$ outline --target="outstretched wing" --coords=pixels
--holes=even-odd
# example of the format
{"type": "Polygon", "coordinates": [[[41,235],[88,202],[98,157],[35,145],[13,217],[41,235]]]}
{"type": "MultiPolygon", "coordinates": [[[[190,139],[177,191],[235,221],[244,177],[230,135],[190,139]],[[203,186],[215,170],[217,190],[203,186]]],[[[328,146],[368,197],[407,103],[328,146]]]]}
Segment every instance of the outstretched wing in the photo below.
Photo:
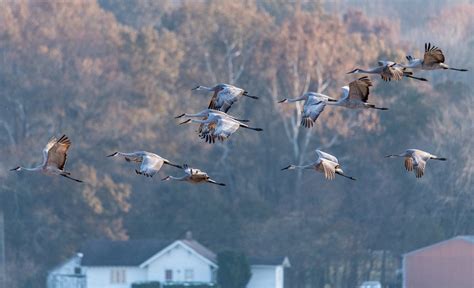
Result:
{"type": "Polygon", "coordinates": [[[239,93],[242,94],[244,90],[234,87],[225,87],[225,88],[219,91],[215,92],[212,98],[208,108],[211,109],[227,112],[230,108],[238,99],[239,93]]]}
{"type": "Polygon", "coordinates": [[[156,155],[150,154],[148,154],[143,157],[143,160],[140,167],[140,172],[141,172],[149,176],[153,176],[160,170],[164,163],[164,160],[160,157],[156,155]]]}
{"type": "Polygon", "coordinates": [[[414,163],[413,168],[414,166],[414,172],[416,176],[416,178],[421,178],[424,174],[425,167],[426,165],[426,161],[422,159],[422,158],[415,154],[411,156],[413,157],[412,158],[414,163]]]}
{"type": "Polygon", "coordinates": [[[405,157],[405,162],[404,160],[405,167],[407,171],[413,171],[413,159],[410,157],[405,157]]]}
{"type": "Polygon", "coordinates": [[[433,45],[432,47],[430,43],[425,43],[425,51],[424,55],[423,62],[426,65],[432,65],[438,63],[444,63],[445,59],[442,50],[437,47],[433,45]]]}
{"type": "Polygon", "coordinates": [[[324,152],[320,150],[316,150],[316,152],[319,158],[328,160],[335,163],[339,163],[337,158],[334,156],[328,153],[324,152]]]}
{"type": "Polygon", "coordinates": [[[323,170],[326,179],[331,180],[335,179],[336,173],[335,174],[335,169],[338,164],[328,160],[322,159],[320,164],[322,165],[323,170]]]}
{"type": "Polygon", "coordinates": [[[404,74],[403,72],[403,68],[396,65],[398,64],[395,63],[391,65],[386,65],[383,69],[381,74],[381,78],[385,81],[397,80],[401,80],[402,79],[404,74]]]}
{"type": "Polygon", "coordinates": [[[369,94],[369,87],[373,85],[371,81],[367,76],[363,76],[365,77],[362,77],[349,83],[349,99],[358,100],[362,101],[363,102],[367,102],[369,94]]]}
{"type": "Polygon", "coordinates": [[[320,101],[313,104],[305,105],[303,109],[302,116],[301,125],[305,127],[305,128],[309,128],[313,126],[315,121],[317,120],[319,116],[323,111],[326,105],[326,101],[320,101]]]}
{"type": "Polygon", "coordinates": [[[227,138],[238,130],[240,126],[240,122],[236,121],[229,117],[223,117],[219,116],[218,118],[217,127],[216,127],[214,135],[218,137],[220,137],[227,138]]]}
{"type": "Polygon", "coordinates": [[[48,153],[49,151],[54,145],[57,141],[57,139],[56,137],[52,137],[48,142],[44,148],[43,151],[43,161],[42,165],[46,165],[48,158],[48,153]]]}
{"type": "Polygon", "coordinates": [[[47,160],[45,165],[48,166],[52,166],[56,167],[61,170],[64,170],[64,168],[67,158],[67,152],[71,144],[71,142],[67,136],[62,134],[61,138],[52,144],[52,146],[49,142],[45,148],[46,149],[50,144],[50,148],[48,150],[47,160]]]}

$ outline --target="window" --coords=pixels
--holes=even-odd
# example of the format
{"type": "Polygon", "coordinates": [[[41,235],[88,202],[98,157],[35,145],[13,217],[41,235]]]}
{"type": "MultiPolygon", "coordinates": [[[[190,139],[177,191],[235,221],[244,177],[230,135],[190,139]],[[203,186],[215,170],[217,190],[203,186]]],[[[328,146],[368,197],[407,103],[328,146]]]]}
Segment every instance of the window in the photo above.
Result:
{"type": "Polygon", "coordinates": [[[192,269],[185,269],[184,274],[184,280],[186,281],[190,281],[194,280],[194,270],[192,269]]]}
{"type": "Polygon", "coordinates": [[[173,271],[170,269],[166,269],[165,272],[165,281],[173,281],[173,271]]]}
{"type": "Polygon", "coordinates": [[[74,270],[74,274],[81,274],[82,273],[81,268],[82,267],[75,267],[74,270]]]}
{"type": "Polygon", "coordinates": [[[126,282],[126,270],[124,269],[113,269],[111,270],[110,279],[110,283],[113,284],[125,284],[126,282]]]}

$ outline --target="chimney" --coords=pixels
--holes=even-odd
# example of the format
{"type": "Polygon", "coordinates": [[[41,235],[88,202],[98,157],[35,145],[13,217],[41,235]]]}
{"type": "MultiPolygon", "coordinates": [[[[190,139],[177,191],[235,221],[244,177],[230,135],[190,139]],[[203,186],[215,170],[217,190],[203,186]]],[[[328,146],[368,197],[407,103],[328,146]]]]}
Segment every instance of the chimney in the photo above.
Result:
{"type": "Polygon", "coordinates": [[[187,231],[185,235],[185,239],[188,240],[193,240],[192,232],[191,231],[187,231]]]}

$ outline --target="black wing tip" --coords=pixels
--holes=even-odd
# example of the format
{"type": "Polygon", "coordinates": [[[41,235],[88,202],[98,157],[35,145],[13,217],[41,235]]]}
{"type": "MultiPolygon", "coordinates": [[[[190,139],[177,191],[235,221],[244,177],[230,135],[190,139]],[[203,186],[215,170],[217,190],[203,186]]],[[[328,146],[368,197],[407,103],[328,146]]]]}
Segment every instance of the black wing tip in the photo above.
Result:
{"type": "Polygon", "coordinates": [[[63,135],[55,142],[58,143],[67,144],[71,144],[71,142],[69,138],[65,134],[61,134],[63,135]]]}

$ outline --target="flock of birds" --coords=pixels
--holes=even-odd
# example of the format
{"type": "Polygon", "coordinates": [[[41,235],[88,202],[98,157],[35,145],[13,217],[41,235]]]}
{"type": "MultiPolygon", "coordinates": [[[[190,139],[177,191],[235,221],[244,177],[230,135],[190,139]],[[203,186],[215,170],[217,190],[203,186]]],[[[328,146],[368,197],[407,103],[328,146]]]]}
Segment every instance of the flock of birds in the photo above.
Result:
{"type": "MultiPolygon", "coordinates": [[[[184,113],[174,118],[187,118],[182,124],[199,123],[198,136],[208,143],[215,143],[216,140],[225,141],[240,128],[262,132],[261,128],[250,127],[246,124],[249,120],[236,118],[227,113],[233,104],[244,97],[258,100],[257,96],[250,95],[243,89],[227,84],[219,84],[213,87],[199,86],[191,90],[204,90],[214,93],[207,109],[194,114],[184,113]]],[[[346,86],[342,87],[343,95],[339,100],[320,93],[308,92],[298,98],[292,99],[283,99],[278,103],[289,103],[305,100],[302,113],[301,125],[307,128],[312,127],[327,105],[341,106],[351,109],[368,109],[389,110],[384,107],[378,107],[368,102],[369,89],[372,85],[371,79],[365,76],[351,82],[346,86]]],[[[424,59],[418,59],[411,56],[406,56],[408,63],[404,64],[388,61],[379,61],[378,66],[366,70],[357,68],[347,73],[379,74],[384,81],[400,80],[405,77],[427,82],[426,79],[413,76],[414,71],[423,70],[449,69],[459,71],[468,71],[468,70],[449,67],[445,62],[444,55],[440,49],[428,43],[425,46],[424,59]]],[[[168,176],[161,180],[185,181],[193,183],[209,183],[224,186],[226,185],[214,180],[204,171],[184,165],[178,165],[156,154],[145,151],[137,151],[132,153],[116,152],[106,157],[122,157],[128,162],[136,162],[140,167],[135,170],[136,174],[152,177],[166,164],[183,170],[185,174],[180,177],[168,176]]],[[[64,135],[58,139],[53,138],[48,142],[43,151],[43,162],[39,166],[32,168],[26,168],[19,166],[9,171],[19,171],[23,170],[40,172],[47,175],[59,175],[77,182],[83,181],[72,177],[70,172],[64,170],[68,151],[72,141],[64,135]]],[[[355,181],[355,178],[344,174],[337,158],[330,154],[316,149],[317,159],[313,162],[304,166],[290,165],[281,170],[302,169],[308,169],[323,173],[326,179],[332,180],[339,175],[355,181]]],[[[385,156],[389,157],[404,157],[404,163],[407,171],[414,171],[416,178],[423,177],[427,161],[431,159],[443,161],[447,158],[440,157],[418,149],[408,149],[403,153],[385,156]]]]}

